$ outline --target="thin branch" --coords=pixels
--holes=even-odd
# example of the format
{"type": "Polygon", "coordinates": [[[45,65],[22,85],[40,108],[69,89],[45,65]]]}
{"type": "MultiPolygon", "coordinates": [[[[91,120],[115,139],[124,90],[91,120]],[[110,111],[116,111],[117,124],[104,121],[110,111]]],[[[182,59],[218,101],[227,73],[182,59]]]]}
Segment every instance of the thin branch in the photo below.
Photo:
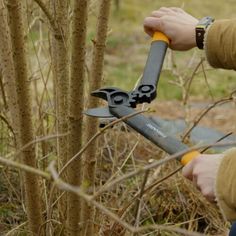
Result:
{"type": "Polygon", "coordinates": [[[12,133],[15,137],[15,134],[13,128],[5,117],[1,114],[0,115],[0,119],[6,124],[8,128],[12,133]]]}
{"type": "Polygon", "coordinates": [[[229,102],[233,100],[233,95],[236,91],[236,90],[232,92],[229,96],[229,97],[219,100],[214,103],[210,105],[204,110],[201,113],[193,122],[192,126],[187,129],[184,133],[182,138],[183,142],[190,133],[196,126],[201,120],[210,110],[219,105],[221,105],[225,103],[229,102]]]}
{"type": "Polygon", "coordinates": [[[2,96],[4,107],[7,111],[8,108],[6,94],[4,88],[2,74],[1,69],[0,71],[0,88],[2,95],[2,96]]]}
{"type": "Polygon", "coordinates": [[[33,140],[22,147],[16,152],[7,154],[6,157],[7,158],[12,157],[12,156],[16,157],[23,151],[32,145],[46,140],[54,139],[58,137],[61,137],[69,135],[67,133],[65,134],[58,134],[46,136],[41,137],[37,139],[33,140]]]}
{"type": "Polygon", "coordinates": [[[184,82],[184,86],[186,86],[186,93],[183,100],[183,104],[186,104],[188,99],[191,85],[195,75],[196,75],[196,73],[199,68],[202,64],[204,60],[204,58],[201,58],[201,59],[194,70],[190,78],[184,82]]]}
{"type": "Polygon", "coordinates": [[[14,235],[13,233],[20,228],[24,226],[29,222],[27,221],[25,222],[21,223],[23,224],[18,225],[14,228],[7,232],[5,236],[9,236],[14,235]]]}
{"type": "Polygon", "coordinates": [[[20,163],[4,158],[0,156],[0,163],[5,165],[11,167],[25,171],[29,173],[30,173],[41,176],[42,177],[48,180],[51,180],[51,175],[46,172],[40,170],[32,167],[31,166],[20,163]]]}
{"type": "Polygon", "coordinates": [[[135,225],[136,227],[139,226],[140,211],[140,207],[143,195],[145,191],[145,187],[148,177],[148,176],[150,172],[150,170],[147,170],[144,175],[144,177],[140,191],[139,198],[137,199],[137,203],[135,211],[135,225]]]}
{"type": "Polygon", "coordinates": [[[214,97],[209,84],[206,74],[206,71],[204,67],[204,65],[202,62],[201,67],[202,65],[202,70],[204,77],[205,82],[209,91],[211,97],[214,102],[214,97]]]}
{"type": "Polygon", "coordinates": [[[54,31],[55,34],[58,30],[58,28],[56,26],[55,21],[51,13],[44,3],[43,2],[42,0],[34,0],[38,5],[44,13],[46,16],[51,26],[54,31]]]}

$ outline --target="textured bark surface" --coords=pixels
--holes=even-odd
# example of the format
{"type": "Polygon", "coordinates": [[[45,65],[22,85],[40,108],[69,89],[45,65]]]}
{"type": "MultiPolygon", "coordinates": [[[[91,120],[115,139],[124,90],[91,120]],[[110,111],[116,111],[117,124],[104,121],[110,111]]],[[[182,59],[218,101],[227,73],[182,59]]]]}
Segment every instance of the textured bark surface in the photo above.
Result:
{"type": "MultiPolygon", "coordinates": [[[[25,47],[24,30],[21,1],[15,0],[9,0],[7,3],[9,18],[11,34],[13,57],[15,69],[16,83],[16,88],[17,92],[19,109],[20,121],[20,137],[22,146],[28,143],[34,139],[32,118],[31,105],[31,98],[29,88],[29,84],[27,72],[27,65],[25,47]]],[[[28,216],[29,224],[30,229],[34,235],[38,235],[38,231],[42,223],[42,214],[40,194],[38,178],[37,176],[26,172],[24,174],[24,179],[27,215],[28,216]]],[[[36,165],[36,160],[35,149],[34,145],[32,145],[25,149],[22,153],[23,160],[25,164],[35,167],[36,165]]]]}
{"type": "MultiPolygon", "coordinates": [[[[10,112],[10,124],[13,128],[16,142],[16,148],[20,146],[19,129],[19,113],[17,101],[17,98],[15,82],[15,72],[13,59],[11,43],[9,29],[7,21],[6,9],[2,4],[0,7],[0,47],[1,77],[2,75],[1,81],[4,81],[4,85],[5,85],[7,101],[3,103],[7,104],[10,112]]],[[[3,94],[3,98],[5,98],[5,94],[3,94]]]]}
{"type": "Polygon", "coordinates": [[[5,89],[4,86],[3,77],[1,67],[0,68],[0,91],[2,99],[3,104],[2,104],[5,110],[9,109],[8,108],[7,102],[5,89]]]}
{"type": "MultiPolygon", "coordinates": [[[[81,149],[82,145],[83,114],[82,113],[84,105],[84,84],[85,72],[86,34],[86,30],[88,6],[88,0],[74,0],[73,3],[72,31],[72,46],[71,69],[71,74],[69,92],[69,126],[68,149],[68,158],[70,158],[74,155],[81,149]]],[[[67,223],[66,227],[67,235],[80,235],[80,228],[79,226],[81,210],[81,203],[79,198],[76,194],[68,193],[67,219],[67,223]]],[[[81,158],[77,158],[73,163],[68,169],[67,173],[68,177],[68,182],[73,185],[80,185],[82,176],[81,163],[81,158]]]]}
{"type": "MultiPolygon", "coordinates": [[[[52,47],[54,47],[54,53],[53,64],[54,62],[53,68],[55,69],[56,93],[57,129],[57,133],[63,134],[68,132],[68,89],[69,81],[68,58],[68,35],[69,27],[68,14],[69,6],[68,1],[61,0],[57,0],[54,4],[55,6],[55,10],[54,14],[55,18],[55,24],[57,28],[57,31],[52,31],[53,36],[52,39],[52,47]]],[[[63,136],[65,137],[58,138],[58,168],[60,169],[64,166],[67,161],[67,136],[63,136]]],[[[68,194],[64,194],[64,196],[60,199],[59,203],[59,207],[60,221],[65,223],[66,215],[66,205],[67,201],[66,196],[68,194]]],[[[66,174],[62,175],[62,179],[66,180],[66,174]]]]}
{"type": "MultiPolygon", "coordinates": [[[[104,56],[105,46],[107,35],[108,23],[111,1],[112,0],[101,0],[100,3],[98,20],[96,32],[96,37],[94,41],[94,45],[92,61],[91,72],[90,82],[89,80],[90,88],[90,92],[101,88],[103,73],[104,56]]],[[[96,158],[96,152],[98,148],[97,143],[89,147],[85,154],[85,158],[83,170],[84,174],[83,184],[86,188],[93,189],[95,185],[96,158]]],[[[84,201],[82,211],[82,222],[86,222],[83,226],[83,235],[94,235],[94,218],[95,208],[84,201]]],[[[97,132],[98,128],[98,119],[90,117],[86,117],[86,142],[97,132]]],[[[90,108],[99,107],[99,99],[91,96],[89,98],[88,107],[90,108]]]]}

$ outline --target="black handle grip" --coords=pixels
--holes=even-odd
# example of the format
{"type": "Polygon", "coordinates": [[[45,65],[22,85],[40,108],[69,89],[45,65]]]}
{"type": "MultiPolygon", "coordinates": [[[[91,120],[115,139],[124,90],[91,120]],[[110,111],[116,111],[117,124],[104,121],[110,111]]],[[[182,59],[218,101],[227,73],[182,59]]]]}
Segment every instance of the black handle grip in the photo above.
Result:
{"type": "Polygon", "coordinates": [[[160,40],[158,40],[152,42],[146,64],[145,66],[143,75],[140,85],[152,85],[156,87],[157,87],[158,82],[165,56],[168,45],[168,43],[164,41],[160,40]]]}

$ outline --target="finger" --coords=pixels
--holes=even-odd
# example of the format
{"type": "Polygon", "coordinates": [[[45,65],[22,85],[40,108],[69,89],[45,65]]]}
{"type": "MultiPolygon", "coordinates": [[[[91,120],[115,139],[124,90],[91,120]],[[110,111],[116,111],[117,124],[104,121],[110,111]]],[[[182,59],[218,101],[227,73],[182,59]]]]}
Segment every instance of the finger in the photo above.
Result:
{"type": "Polygon", "coordinates": [[[183,176],[191,180],[191,181],[195,180],[193,178],[193,174],[194,160],[190,162],[185,166],[183,167],[182,172],[183,176]]]}
{"type": "Polygon", "coordinates": [[[151,38],[153,36],[154,32],[151,28],[144,26],[144,30],[151,38]]]}
{"type": "Polygon", "coordinates": [[[151,14],[152,17],[156,17],[159,18],[167,14],[167,12],[159,11],[160,10],[156,11],[153,11],[151,14]]]}
{"type": "Polygon", "coordinates": [[[163,7],[163,8],[158,9],[160,10],[154,11],[151,13],[151,16],[156,17],[161,17],[165,15],[171,15],[175,13],[177,11],[172,10],[171,8],[167,8],[163,7]]]}
{"type": "Polygon", "coordinates": [[[175,7],[170,7],[170,9],[176,12],[184,13],[183,12],[185,11],[181,8],[175,7]]]}
{"type": "Polygon", "coordinates": [[[215,201],[215,195],[213,189],[209,186],[205,186],[201,188],[201,191],[203,195],[208,201],[213,202],[215,201]]]}
{"type": "Polygon", "coordinates": [[[162,27],[161,20],[159,18],[153,17],[148,17],[146,18],[145,19],[143,24],[144,26],[144,28],[151,29],[153,30],[151,31],[162,31],[162,27]]]}
{"type": "Polygon", "coordinates": [[[158,9],[160,10],[159,11],[167,12],[171,11],[171,8],[169,7],[162,7],[158,9]]]}

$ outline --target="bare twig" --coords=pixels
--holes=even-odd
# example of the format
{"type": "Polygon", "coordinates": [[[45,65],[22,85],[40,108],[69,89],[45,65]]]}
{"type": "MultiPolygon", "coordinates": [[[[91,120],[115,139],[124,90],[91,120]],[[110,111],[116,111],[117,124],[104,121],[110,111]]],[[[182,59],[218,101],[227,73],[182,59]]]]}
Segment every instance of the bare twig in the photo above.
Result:
{"type": "Polygon", "coordinates": [[[211,97],[214,102],[214,97],[209,84],[208,81],[206,74],[206,71],[204,67],[204,64],[203,63],[201,64],[204,77],[207,87],[209,91],[211,97]]]}
{"type": "Polygon", "coordinates": [[[51,26],[55,33],[59,30],[58,29],[56,26],[55,21],[50,11],[49,12],[49,8],[44,4],[42,0],[34,0],[38,5],[44,13],[46,16],[51,26]]]}
{"type": "Polygon", "coordinates": [[[0,115],[0,119],[6,124],[8,128],[15,137],[15,134],[13,128],[5,117],[1,114],[0,115]]]}
{"type": "Polygon", "coordinates": [[[183,104],[186,104],[189,96],[189,93],[192,82],[197,71],[202,64],[204,60],[204,58],[201,58],[201,59],[195,68],[190,78],[185,81],[184,82],[184,86],[186,86],[186,90],[185,95],[183,99],[183,104]]]}
{"type": "Polygon", "coordinates": [[[53,135],[50,135],[38,138],[34,140],[33,140],[22,147],[16,152],[10,153],[6,155],[6,158],[9,158],[14,156],[15,157],[16,157],[23,151],[32,145],[33,145],[40,142],[47,140],[54,139],[58,137],[62,137],[67,135],[69,134],[57,134],[53,135]]]}
{"type": "Polygon", "coordinates": [[[236,91],[234,91],[226,98],[222,98],[224,99],[219,100],[214,103],[210,105],[204,110],[201,113],[193,122],[191,126],[185,131],[182,137],[183,142],[186,138],[194,128],[209,111],[215,107],[219,105],[221,105],[225,103],[229,102],[233,100],[233,95],[236,91]]]}
{"type": "Polygon", "coordinates": [[[6,94],[4,88],[2,74],[1,70],[0,69],[0,88],[2,95],[2,96],[4,107],[6,110],[8,107],[7,103],[6,94]]]}
{"type": "Polygon", "coordinates": [[[4,158],[0,156],[0,163],[5,165],[11,167],[25,171],[29,173],[30,173],[41,176],[42,177],[48,180],[51,180],[51,175],[46,172],[40,170],[32,167],[31,166],[20,163],[4,158]]]}
{"type": "Polygon", "coordinates": [[[13,232],[14,232],[20,228],[24,226],[29,222],[27,221],[25,222],[21,223],[23,224],[18,225],[9,231],[7,232],[5,236],[9,236],[14,235],[13,232]]]}
{"type": "Polygon", "coordinates": [[[139,196],[138,198],[136,207],[135,212],[135,225],[136,227],[139,226],[140,211],[140,207],[143,195],[145,190],[145,186],[148,178],[148,176],[150,172],[150,170],[147,170],[144,175],[144,177],[140,191],[139,196]]]}

